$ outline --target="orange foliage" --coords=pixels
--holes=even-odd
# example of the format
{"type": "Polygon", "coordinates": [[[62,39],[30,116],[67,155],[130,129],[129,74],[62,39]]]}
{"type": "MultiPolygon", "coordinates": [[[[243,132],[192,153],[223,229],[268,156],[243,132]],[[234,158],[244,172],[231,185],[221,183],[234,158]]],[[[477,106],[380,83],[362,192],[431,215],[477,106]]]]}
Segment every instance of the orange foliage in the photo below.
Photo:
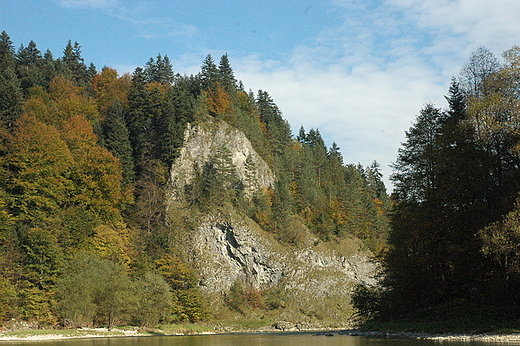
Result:
{"type": "Polygon", "coordinates": [[[345,207],[341,202],[336,199],[334,199],[329,202],[329,207],[331,210],[331,215],[335,222],[339,225],[344,225],[348,223],[349,221],[349,217],[345,207]]]}
{"type": "Polygon", "coordinates": [[[220,116],[225,115],[231,113],[231,107],[232,101],[230,96],[220,84],[221,83],[217,83],[217,87],[216,92],[212,91],[208,91],[207,96],[207,106],[209,111],[216,116],[220,116]]]}
{"type": "Polygon", "coordinates": [[[131,84],[131,75],[126,74],[121,77],[118,77],[118,72],[114,69],[106,67],[101,73],[94,76],[92,80],[92,86],[94,90],[96,103],[100,113],[105,115],[117,99],[122,105],[126,105],[127,101],[127,97],[131,84]]]}

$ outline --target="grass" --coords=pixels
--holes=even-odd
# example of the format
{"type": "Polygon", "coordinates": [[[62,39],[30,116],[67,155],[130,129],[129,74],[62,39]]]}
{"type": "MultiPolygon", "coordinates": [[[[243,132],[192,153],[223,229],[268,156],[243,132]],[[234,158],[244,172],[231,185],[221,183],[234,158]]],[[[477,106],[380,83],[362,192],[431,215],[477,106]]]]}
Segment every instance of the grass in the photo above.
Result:
{"type": "Polygon", "coordinates": [[[115,330],[107,331],[100,330],[82,329],[68,329],[64,330],[52,329],[38,329],[36,330],[24,330],[12,331],[4,333],[3,336],[8,337],[28,338],[30,337],[48,335],[57,335],[65,337],[84,337],[90,335],[115,336],[124,335],[124,333],[120,331],[113,331],[115,330]]]}
{"type": "Polygon", "coordinates": [[[162,331],[166,334],[197,334],[214,332],[216,330],[212,327],[207,325],[197,324],[183,323],[185,324],[168,324],[158,325],[158,329],[162,331]]]}

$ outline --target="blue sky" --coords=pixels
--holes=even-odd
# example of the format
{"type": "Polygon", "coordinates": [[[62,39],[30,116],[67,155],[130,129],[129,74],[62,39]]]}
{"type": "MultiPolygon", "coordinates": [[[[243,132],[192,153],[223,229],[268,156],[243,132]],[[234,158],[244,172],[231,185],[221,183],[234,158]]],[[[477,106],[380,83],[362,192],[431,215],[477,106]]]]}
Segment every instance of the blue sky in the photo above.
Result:
{"type": "Polygon", "coordinates": [[[514,45],[520,45],[520,0],[279,0],[275,1],[197,0],[186,1],[152,0],[0,0],[0,28],[9,34],[16,47],[34,40],[41,51],[51,49],[55,58],[60,57],[68,40],[78,41],[82,47],[82,54],[87,63],[93,62],[99,69],[106,65],[117,69],[120,73],[131,72],[158,54],[168,55],[176,72],[183,74],[197,73],[204,57],[209,53],[217,60],[227,52],[236,77],[242,81],[247,89],[268,91],[293,127],[296,134],[301,124],[307,129],[318,128],[329,146],[334,140],[340,147],[346,162],[367,165],[376,160],[381,164],[387,185],[391,162],[395,160],[400,143],[405,139],[404,134],[425,102],[432,102],[441,107],[447,107],[444,98],[452,76],[456,76],[472,51],[483,45],[498,56],[514,45]]]}

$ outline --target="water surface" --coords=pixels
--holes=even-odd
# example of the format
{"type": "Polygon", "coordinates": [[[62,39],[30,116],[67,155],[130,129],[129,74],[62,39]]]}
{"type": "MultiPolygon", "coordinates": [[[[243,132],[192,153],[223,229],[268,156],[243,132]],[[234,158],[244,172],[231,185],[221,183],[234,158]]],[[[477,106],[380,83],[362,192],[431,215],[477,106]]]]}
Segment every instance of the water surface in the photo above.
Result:
{"type": "Polygon", "coordinates": [[[477,346],[504,345],[504,343],[499,343],[472,341],[449,341],[440,342],[427,340],[393,339],[351,336],[334,333],[334,336],[316,335],[309,333],[275,333],[271,334],[242,334],[220,335],[173,336],[128,337],[106,338],[74,339],[39,341],[16,341],[0,342],[0,346],[8,345],[57,346],[243,346],[309,346],[313,345],[328,346],[429,346],[442,344],[452,346],[477,346]]]}

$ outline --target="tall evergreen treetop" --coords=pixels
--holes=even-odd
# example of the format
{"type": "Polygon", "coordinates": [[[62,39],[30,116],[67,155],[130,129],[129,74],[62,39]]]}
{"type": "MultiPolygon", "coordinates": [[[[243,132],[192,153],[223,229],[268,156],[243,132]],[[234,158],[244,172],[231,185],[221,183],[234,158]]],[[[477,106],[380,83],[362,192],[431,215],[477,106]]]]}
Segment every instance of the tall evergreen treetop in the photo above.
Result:
{"type": "Polygon", "coordinates": [[[8,34],[4,30],[0,35],[0,69],[5,71],[8,67],[14,70],[15,64],[15,52],[13,44],[8,34]]]}
{"type": "Polygon", "coordinates": [[[204,60],[201,67],[201,78],[202,90],[207,91],[216,91],[217,82],[219,82],[219,71],[211,55],[209,53],[204,60]]]}
{"type": "Polygon", "coordinates": [[[75,42],[73,46],[71,40],[69,40],[63,52],[62,60],[66,67],[69,71],[71,79],[79,86],[86,86],[90,81],[89,76],[89,72],[87,68],[81,55],[81,47],[78,42],[75,42]]]}
{"type": "Polygon", "coordinates": [[[153,82],[167,85],[171,85],[174,80],[174,74],[172,65],[167,55],[163,57],[159,54],[156,59],[150,58],[145,67],[144,72],[146,76],[148,84],[153,82]]]}
{"type": "Polygon", "coordinates": [[[222,86],[228,93],[232,93],[236,91],[237,87],[237,81],[234,75],[234,73],[230,65],[227,53],[221,57],[218,69],[220,76],[220,82],[222,86]]]}

